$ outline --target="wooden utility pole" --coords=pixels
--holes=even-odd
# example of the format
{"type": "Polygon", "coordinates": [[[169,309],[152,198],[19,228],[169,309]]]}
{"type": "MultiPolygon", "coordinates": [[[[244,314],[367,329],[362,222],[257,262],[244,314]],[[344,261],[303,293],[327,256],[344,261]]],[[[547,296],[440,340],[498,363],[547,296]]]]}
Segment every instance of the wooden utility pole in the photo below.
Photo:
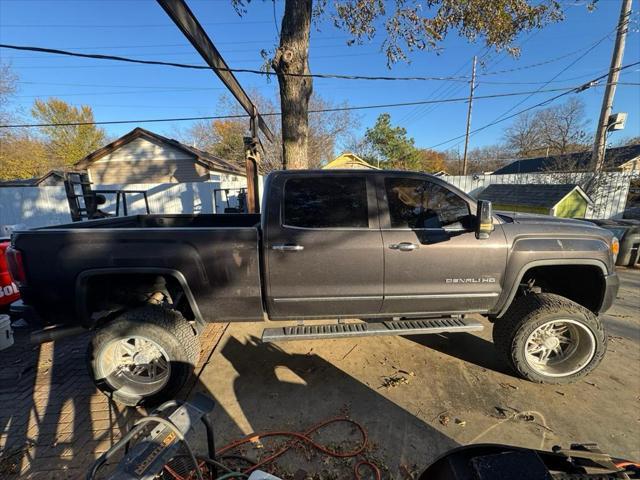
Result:
{"type": "Polygon", "coordinates": [[[472,105],[475,87],[476,66],[477,60],[477,56],[473,56],[473,60],[472,73],[470,87],[470,92],[468,104],[468,109],[467,118],[465,139],[463,159],[463,175],[467,175],[467,164],[468,148],[470,129],[471,123],[472,105]]]}
{"type": "Polygon", "coordinates": [[[603,170],[606,150],[606,140],[608,128],[608,123],[611,113],[617,84],[619,76],[619,70],[621,66],[625,47],[626,36],[628,29],[630,13],[631,13],[632,0],[622,0],[620,16],[617,29],[617,33],[608,76],[603,99],[601,111],[595,136],[592,157],[593,168],[596,173],[603,170]]]}
{"type": "Polygon", "coordinates": [[[254,104],[243,89],[196,17],[183,0],[156,0],[202,57],[233,95],[248,114],[250,118],[251,137],[245,141],[245,150],[247,189],[247,205],[248,213],[259,213],[258,173],[258,165],[260,161],[258,131],[259,129],[270,142],[274,140],[273,134],[254,104]]]}

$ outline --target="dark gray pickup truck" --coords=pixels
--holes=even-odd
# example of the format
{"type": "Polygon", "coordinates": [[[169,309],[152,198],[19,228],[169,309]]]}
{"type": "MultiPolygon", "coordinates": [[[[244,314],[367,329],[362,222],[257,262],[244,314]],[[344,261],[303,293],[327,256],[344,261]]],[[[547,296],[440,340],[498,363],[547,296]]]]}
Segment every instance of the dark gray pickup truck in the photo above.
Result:
{"type": "Polygon", "coordinates": [[[492,214],[490,202],[478,202],[440,179],[419,173],[382,171],[289,171],[270,173],[264,185],[263,214],[184,215],[147,215],[89,221],[14,233],[7,257],[26,307],[35,310],[45,327],[34,335],[42,342],[89,329],[96,331],[88,351],[90,370],[98,386],[124,404],[154,403],[175,393],[187,378],[199,356],[198,333],[205,322],[270,321],[263,333],[263,341],[475,331],[483,326],[466,315],[477,313],[494,322],[493,335],[498,353],[519,374],[535,382],[565,383],[576,379],[596,367],[606,350],[606,337],[598,314],[610,308],[619,284],[613,265],[617,242],[611,233],[586,222],[539,216],[492,214]],[[337,318],[332,324],[303,324],[303,319],[337,318]],[[294,326],[277,325],[275,321],[298,320],[294,326]]]}

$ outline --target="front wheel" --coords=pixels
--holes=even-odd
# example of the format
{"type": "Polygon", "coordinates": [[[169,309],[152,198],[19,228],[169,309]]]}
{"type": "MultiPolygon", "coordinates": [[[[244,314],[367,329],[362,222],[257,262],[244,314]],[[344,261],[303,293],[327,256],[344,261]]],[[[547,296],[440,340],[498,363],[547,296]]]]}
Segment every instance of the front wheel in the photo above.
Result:
{"type": "Polygon", "coordinates": [[[598,366],[606,351],[606,335],[602,324],[598,317],[585,308],[561,296],[547,293],[528,295],[516,299],[502,319],[497,319],[494,325],[493,336],[495,346],[500,356],[523,377],[534,382],[555,384],[570,383],[587,374],[598,366]]]}
{"type": "Polygon", "coordinates": [[[168,310],[158,306],[151,305],[126,312],[97,332],[89,345],[87,354],[90,372],[98,388],[119,403],[129,406],[145,405],[153,406],[173,397],[189,378],[197,361],[199,353],[199,342],[190,324],[176,311],[168,310]]]}

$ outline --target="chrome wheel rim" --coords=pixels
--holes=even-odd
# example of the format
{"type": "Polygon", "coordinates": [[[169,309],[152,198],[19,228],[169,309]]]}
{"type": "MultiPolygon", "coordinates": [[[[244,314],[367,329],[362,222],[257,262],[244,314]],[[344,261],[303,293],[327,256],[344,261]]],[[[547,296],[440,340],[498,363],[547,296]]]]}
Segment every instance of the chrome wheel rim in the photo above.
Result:
{"type": "Polygon", "coordinates": [[[595,354],[596,346],[596,339],[592,332],[582,323],[569,319],[563,319],[550,321],[539,326],[528,336],[525,345],[525,358],[529,366],[539,374],[552,377],[562,377],[571,375],[578,372],[588,365],[595,354]]]}
{"type": "Polygon", "coordinates": [[[171,371],[171,367],[169,357],[164,349],[157,343],[145,337],[137,336],[131,336],[110,341],[101,351],[98,359],[97,366],[99,377],[105,379],[107,383],[124,395],[147,396],[157,393],[167,384],[171,371]]]}

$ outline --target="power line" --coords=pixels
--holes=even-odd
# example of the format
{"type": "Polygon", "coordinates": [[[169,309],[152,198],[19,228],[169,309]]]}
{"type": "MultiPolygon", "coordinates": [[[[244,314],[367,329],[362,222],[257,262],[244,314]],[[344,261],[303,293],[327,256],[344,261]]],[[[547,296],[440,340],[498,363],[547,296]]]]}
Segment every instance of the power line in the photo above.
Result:
{"type": "MultiPolygon", "coordinates": [[[[233,115],[229,116],[213,116],[174,118],[160,119],[132,120],[105,121],[99,122],[76,122],[60,123],[0,125],[0,128],[39,127],[64,126],[97,125],[106,124],[155,122],[178,121],[203,120],[212,119],[242,118],[247,117],[247,115],[233,115]]],[[[336,107],[323,109],[309,110],[309,113],[322,113],[344,111],[386,108],[410,106],[438,103],[450,103],[467,101],[467,97],[460,97],[438,100],[427,100],[408,102],[359,106],[336,107]]],[[[529,94],[531,92],[513,92],[507,93],[481,96],[477,96],[476,99],[487,99],[523,95],[529,94]]],[[[578,87],[550,89],[545,92],[557,91],[570,92],[582,87],[578,87]]],[[[280,115],[280,113],[267,113],[266,115],[280,115]]]]}
{"type": "MultiPolygon", "coordinates": [[[[249,115],[224,115],[218,116],[178,117],[173,118],[141,119],[106,121],[84,122],[72,122],[37,124],[22,124],[0,125],[0,128],[18,128],[51,127],[94,125],[126,124],[133,123],[149,123],[179,121],[210,120],[221,119],[246,118],[249,115]]],[[[386,108],[403,107],[439,103],[447,103],[464,102],[468,101],[468,97],[460,97],[438,100],[426,100],[385,104],[380,104],[357,106],[334,107],[330,108],[308,110],[309,114],[386,108]]],[[[586,89],[594,87],[601,86],[596,84],[598,79],[595,79],[588,83],[578,86],[563,88],[548,89],[540,92],[564,92],[559,95],[548,100],[542,103],[548,103],[562,96],[572,92],[580,92],[586,89]]],[[[489,99],[530,94],[532,92],[513,92],[509,93],[495,94],[474,97],[477,100],[489,99]]],[[[278,116],[282,113],[276,112],[262,114],[265,116],[278,116]]],[[[636,64],[632,64],[628,66],[633,66],[636,64]]]]}
{"type": "MultiPolygon", "coordinates": [[[[539,107],[544,106],[572,92],[579,93],[589,88],[596,86],[603,86],[596,83],[607,77],[608,74],[604,74],[588,82],[581,86],[554,96],[532,106],[528,107],[510,115],[491,122],[473,130],[470,134],[473,134],[491,127],[521,114],[539,107]]],[[[427,148],[432,149],[465,137],[465,133],[431,146],[427,148]]],[[[640,61],[620,67],[619,71],[639,65],[640,65],[640,61]]],[[[536,93],[542,93],[542,89],[540,91],[536,93]]]]}
{"type": "MultiPolygon", "coordinates": [[[[88,24],[84,23],[82,24],[1,24],[0,28],[164,28],[173,27],[173,25],[165,23],[159,24],[88,24]]],[[[240,21],[216,22],[206,22],[202,24],[205,26],[230,25],[253,24],[263,24],[270,23],[270,21],[246,21],[242,20],[240,21]]]]}
{"type": "Polygon", "coordinates": [[[613,31],[611,31],[588,47],[579,57],[575,59],[563,68],[549,80],[546,82],[533,93],[521,100],[504,112],[494,119],[492,122],[496,121],[508,114],[524,103],[530,98],[537,93],[546,87],[550,82],[555,80],[561,75],[581,60],[606,40],[613,31]]]}
{"type": "MultiPolygon", "coordinates": [[[[81,58],[115,61],[137,64],[148,65],[168,66],[187,69],[210,70],[210,66],[174,62],[147,60],[113,55],[86,53],[32,46],[26,46],[7,44],[0,44],[1,48],[23,51],[28,51],[81,58]]],[[[446,81],[457,80],[463,82],[468,82],[468,76],[375,76],[315,73],[314,74],[282,73],[283,75],[297,77],[354,80],[408,81],[446,81]]],[[[493,72],[484,72],[481,76],[497,75],[536,67],[557,61],[582,50],[582,49],[548,60],[515,68],[493,72]]],[[[275,75],[275,72],[269,72],[257,69],[230,68],[225,71],[237,73],[247,73],[265,76],[275,75]]]]}
{"type": "MultiPolygon", "coordinates": [[[[29,51],[75,57],[104,60],[118,61],[137,64],[169,66],[186,69],[211,70],[211,67],[204,65],[199,65],[171,62],[148,60],[136,59],[120,56],[97,54],[88,54],[63,50],[40,47],[0,44],[0,48],[5,48],[14,50],[29,51]]],[[[283,75],[296,77],[327,78],[355,80],[385,80],[389,81],[398,80],[452,80],[452,77],[443,77],[409,76],[405,77],[389,76],[373,76],[351,75],[329,74],[301,74],[284,72],[283,75]]],[[[229,68],[219,70],[237,73],[248,73],[260,75],[275,75],[275,72],[267,72],[262,70],[252,69],[248,69],[229,68]]],[[[466,77],[460,77],[462,80],[466,77]]]]}

